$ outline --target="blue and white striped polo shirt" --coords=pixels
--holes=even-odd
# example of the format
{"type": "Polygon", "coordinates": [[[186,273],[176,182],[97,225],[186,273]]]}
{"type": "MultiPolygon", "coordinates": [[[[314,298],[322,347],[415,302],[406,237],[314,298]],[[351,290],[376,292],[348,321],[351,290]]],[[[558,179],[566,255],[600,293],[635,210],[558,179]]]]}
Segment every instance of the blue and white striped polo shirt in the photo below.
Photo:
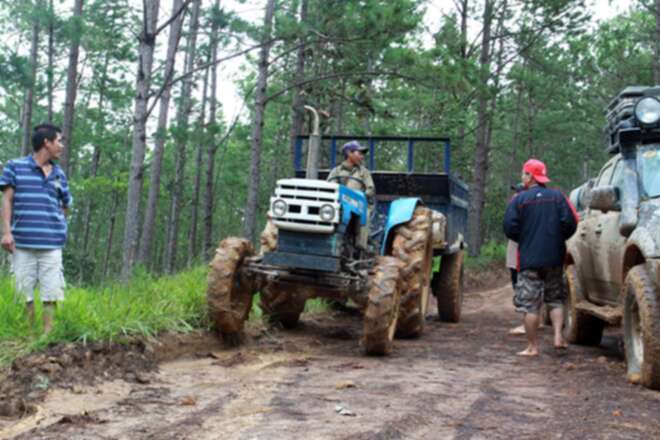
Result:
{"type": "Polygon", "coordinates": [[[71,207],[72,199],[69,191],[67,179],[63,171],[58,165],[54,164],[51,172],[47,178],[31,156],[27,156],[22,158],[11,160],[5,165],[0,181],[0,189],[4,190],[8,186],[14,187],[15,191],[13,204],[12,231],[17,248],[40,249],[57,249],[63,247],[67,237],[67,225],[63,209],[71,207]]]}

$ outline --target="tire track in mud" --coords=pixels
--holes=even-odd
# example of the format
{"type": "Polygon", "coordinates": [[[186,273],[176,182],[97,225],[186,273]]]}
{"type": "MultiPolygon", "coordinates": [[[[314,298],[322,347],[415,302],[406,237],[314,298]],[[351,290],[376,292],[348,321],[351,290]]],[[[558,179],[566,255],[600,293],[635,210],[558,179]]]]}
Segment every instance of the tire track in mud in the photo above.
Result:
{"type": "Polygon", "coordinates": [[[225,407],[238,396],[235,392],[230,392],[221,397],[213,400],[207,403],[200,409],[189,414],[187,414],[171,423],[166,423],[161,425],[156,429],[147,433],[143,436],[135,436],[135,430],[128,430],[123,433],[128,438],[151,440],[161,440],[195,438],[198,431],[206,422],[208,418],[222,412],[225,407]]]}

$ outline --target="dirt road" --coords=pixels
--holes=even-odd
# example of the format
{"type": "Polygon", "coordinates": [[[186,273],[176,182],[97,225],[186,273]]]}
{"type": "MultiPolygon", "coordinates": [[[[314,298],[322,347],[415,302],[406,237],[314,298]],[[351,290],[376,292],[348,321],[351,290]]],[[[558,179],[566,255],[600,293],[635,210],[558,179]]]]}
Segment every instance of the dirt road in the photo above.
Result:
{"type": "Polygon", "coordinates": [[[26,439],[473,439],[585,439],[641,439],[660,438],[660,394],[625,382],[617,332],[610,332],[599,349],[571,346],[566,354],[557,355],[552,347],[549,328],[542,331],[542,355],[536,359],[519,358],[513,354],[525,346],[522,338],[507,336],[507,329],[519,321],[510,306],[511,289],[503,288],[466,294],[463,323],[443,324],[430,317],[425,335],[419,340],[399,340],[391,357],[369,358],[362,356],[357,343],[360,332],[360,317],[343,315],[307,317],[298,331],[262,331],[259,337],[240,349],[230,351],[214,344],[192,356],[159,365],[159,370],[134,384],[118,380],[91,387],[83,386],[50,392],[35,414],[20,420],[0,419],[0,437],[26,439]]]}

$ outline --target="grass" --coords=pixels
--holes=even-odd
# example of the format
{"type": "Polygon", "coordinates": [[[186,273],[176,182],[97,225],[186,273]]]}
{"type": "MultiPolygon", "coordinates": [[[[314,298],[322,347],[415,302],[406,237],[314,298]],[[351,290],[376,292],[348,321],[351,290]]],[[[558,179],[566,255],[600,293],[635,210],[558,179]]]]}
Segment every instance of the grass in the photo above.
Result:
{"type": "MultiPolygon", "coordinates": [[[[65,342],[85,343],[99,341],[120,342],[128,337],[152,337],[163,331],[184,332],[209,328],[206,309],[206,266],[200,266],[189,271],[170,276],[155,278],[141,271],[128,285],[116,283],[101,287],[91,288],[70,287],[66,289],[66,298],[57,308],[52,332],[45,336],[41,327],[41,312],[38,301],[36,307],[36,323],[33,327],[28,321],[23,297],[15,294],[13,279],[0,276],[0,368],[5,367],[17,357],[43,348],[50,344],[65,342]]],[[[305,312],[317,312],[327,309],[327,303],[321,299],[313,299],[306,302],[305,312]]],[[[258,293],[254,298],[250,320],[262,319],[258,293]]]]}
{"type": "Polygon", "coordinates": [[[28,321],[23,298],[15,293],[12,279],[5,277],[0,279],[1,294],[0,299],[0,365],[5,365],[16,357],[39,349],[56,342],[70,342],[119,341],[127,336],[151,337],[162,331],[186,332],[206,326],[205,294],[206,286],[206,268],[200,267],[174,276],[157,278],[142,274],[126,286],[117,283],[96,288],[67,287],[65,301],[61,302],[56,310],[53,331],[45,336],[41,327],[41,312],[38,302],[36,308],[36,323],[33,327],[28,321]]]}

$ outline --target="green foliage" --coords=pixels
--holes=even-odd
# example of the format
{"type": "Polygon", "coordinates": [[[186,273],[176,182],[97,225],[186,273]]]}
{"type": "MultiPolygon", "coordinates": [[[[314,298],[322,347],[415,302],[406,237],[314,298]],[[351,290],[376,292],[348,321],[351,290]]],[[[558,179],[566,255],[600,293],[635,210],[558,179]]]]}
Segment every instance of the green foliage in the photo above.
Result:
{"type": "Polygon", "coordinates": [[[503,268],[505,263],[507,245],[506,242],[500,242],[490,241],[483,245],[479,256],[473,257],[466,255],[465,262],[466,268],[474,270],[484,269],[494,264],[500,264],[503,268]]]}

